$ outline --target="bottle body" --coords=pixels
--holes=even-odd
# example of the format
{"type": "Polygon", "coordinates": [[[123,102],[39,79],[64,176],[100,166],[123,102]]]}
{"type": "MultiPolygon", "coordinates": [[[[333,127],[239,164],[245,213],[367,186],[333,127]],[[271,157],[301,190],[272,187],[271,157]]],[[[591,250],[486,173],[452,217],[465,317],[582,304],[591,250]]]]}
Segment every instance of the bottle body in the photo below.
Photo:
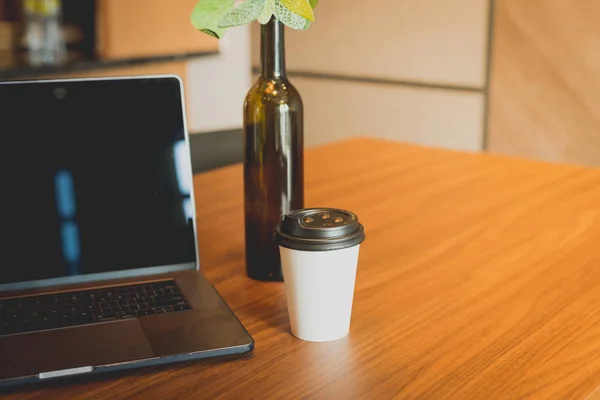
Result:
{"type": "Polygon", "coordinates": [[[26,0],[23,4],[24,12],[24,40],[27,51],[27,60],[30,65],[35,66],[43,65],[43,59],[42,55],[44,47],[44,21],[39,9],[38,4],[35,0],[26,0]]]}
{"type": "Polygon", "coordinates": [[[284,30],[279,21],[270,21],[263,29],[263,71],[255,84],[250,90],[244,102],[244,189],[246,266],[248,276],[254,279],[273,281],[283,280],[278,246],[275,240],[275,229],[284,214],[304,207],[303,144],[303,105],[300,95],[287,78],[281,64],[271,62],[269,55],[284,57],[276,49],[282,50],[283,43],[276,43],[275,51],[269,38],[284,30]]]}
{"type": "Polygon", "coordinates": [[[24,36],[27,52],[28,63],[33,66],[50,65],[58,65],[64,63],[67,58],[66,45],[63,37],[61,17],[62,11],[62,5],[60,0],[26,0],[23,4],[25,24],[24,36]]]}
{"type": "Polygon", "coordinates": [[[62,25],[62,5],[60,0],[46,0],[46,6],[44,9],[44,37],[42,57],[43,59],[43,63],[47,65],[59,65],[65,63],[67,59],[66,44],[63,36],[62,25]]]}

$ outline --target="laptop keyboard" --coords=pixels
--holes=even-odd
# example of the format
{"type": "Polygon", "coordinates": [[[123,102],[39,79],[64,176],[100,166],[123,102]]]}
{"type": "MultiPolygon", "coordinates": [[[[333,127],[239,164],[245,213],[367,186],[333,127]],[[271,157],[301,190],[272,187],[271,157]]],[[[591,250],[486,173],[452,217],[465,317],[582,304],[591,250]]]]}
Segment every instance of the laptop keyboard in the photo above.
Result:
{"type": "Polygon", "coordinates": [[[173,280],[157,282],[69,292],[4,299],[0,299],[0,336],[10,334],[38,331],[63,327],[82,325],[125,319],[154,314],[182,311],[192,309],[173,280]]]}

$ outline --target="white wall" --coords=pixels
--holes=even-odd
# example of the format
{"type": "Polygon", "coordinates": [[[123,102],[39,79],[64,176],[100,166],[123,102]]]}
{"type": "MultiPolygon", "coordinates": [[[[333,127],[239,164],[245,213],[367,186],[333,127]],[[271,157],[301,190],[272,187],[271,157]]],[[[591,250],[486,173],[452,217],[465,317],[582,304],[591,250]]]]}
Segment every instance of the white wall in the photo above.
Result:
{"type": "Polygon", "coordinates": [[[191,133],[201,133],[232,129],[240,129],[242,125],[242,117],[243,101],[252,83],[250,50],[251,50],[249,25],[229,29],[225,35],[220,41],[220,53],[214,56],[202,57],[189,62],[187,68],[187,106],[189,115],[188,128],[191,133]]]}

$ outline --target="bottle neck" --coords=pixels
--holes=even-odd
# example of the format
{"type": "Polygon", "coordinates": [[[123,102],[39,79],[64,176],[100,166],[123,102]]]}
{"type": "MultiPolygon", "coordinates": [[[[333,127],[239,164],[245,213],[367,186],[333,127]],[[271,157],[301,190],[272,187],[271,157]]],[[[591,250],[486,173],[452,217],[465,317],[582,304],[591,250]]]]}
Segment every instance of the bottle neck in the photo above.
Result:
{"type": "Polygon", "coordinates": [[[261,74],[263,78],[271,79],[274,78],[286,78],[285,61],[284,26],[277,18],[273,17],[267,24],[261,26],[261,74]]]}

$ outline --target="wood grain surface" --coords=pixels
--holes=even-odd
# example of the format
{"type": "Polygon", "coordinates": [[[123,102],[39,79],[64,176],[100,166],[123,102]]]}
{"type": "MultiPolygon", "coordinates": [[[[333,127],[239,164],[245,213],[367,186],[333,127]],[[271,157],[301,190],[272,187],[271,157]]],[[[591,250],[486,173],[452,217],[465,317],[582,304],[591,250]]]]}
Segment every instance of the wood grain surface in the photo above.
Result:
{"type": "Polygon", "coordinates": [[[248,399],[414,399],[586,399],[600,384],[600,170],[491,156],[444,151],[375,140],[357,139],[306,151],[307,206],[332,206],[354,210],[365,226],[367,238],[361,248],[351,331],[346,339],[329,343],[311,343],[298,340],[290,334],[283,284],[252,281],[245,276],[243,256],[242,172],[239,164],[195,177],[202,269],[256,340],[255,350],[247,355],[140,370],[121,375],[56,383],[3,394],[2,399],[248,399]]]}
{"type": "Polygon", "coordinates": [[[496,0],[491,77],[489,130],[488,147],[490,151],[503,154],[595,166],[600,166],[600,76],[600,54],[597,49],[600,38],[600,25],[597,20],[600,13],[600,2],[583,0],[496,0]]]}

